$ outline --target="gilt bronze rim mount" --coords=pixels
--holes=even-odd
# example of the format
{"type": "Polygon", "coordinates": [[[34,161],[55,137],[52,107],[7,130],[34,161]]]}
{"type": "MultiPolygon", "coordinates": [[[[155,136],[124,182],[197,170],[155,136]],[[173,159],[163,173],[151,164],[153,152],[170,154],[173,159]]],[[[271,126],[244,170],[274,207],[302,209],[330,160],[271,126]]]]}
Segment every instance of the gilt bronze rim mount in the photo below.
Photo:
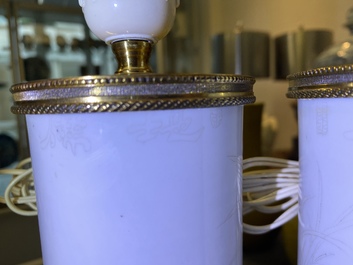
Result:
{"type": "Polygon", "coordinates": [[[108,76],[85,76],[73,78],[53,79],[26,82],[11,86],[14,101],[12,112],[18,114],[41,114],[74,113],[111,112],[194,108],[230,106],[249,104],[255,102],[255,97],[253,91],[254,78],[246,76],[230,75],[184,75],[180,74],[170,75],[143,73],[123,74],[108,76]]]}

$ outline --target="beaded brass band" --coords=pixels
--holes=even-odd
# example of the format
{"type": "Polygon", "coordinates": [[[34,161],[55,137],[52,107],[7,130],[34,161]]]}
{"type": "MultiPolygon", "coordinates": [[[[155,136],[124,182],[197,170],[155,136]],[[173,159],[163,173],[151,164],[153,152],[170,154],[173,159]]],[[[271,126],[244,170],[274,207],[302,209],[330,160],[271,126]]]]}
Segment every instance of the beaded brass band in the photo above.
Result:
{"type": "Polygon", "coordinates": [[[346,98],[353,97],[353,65],[344,65],[340,66],[336,66],[320,68],[305,71],[288,76],[289,85],[289,89],[287,95],[288,98],[300,99],[311,98],[346,98]]]}
{"type": "Polygon", "coordinates": [[[18,84],[11,87],[14,100],[12,112],[16,114],[37,114],[70,113],[107,112],[126,111],[153,110],[231,106],[253,103],[255,99],[252,88],[255,81],[252,77],[231,75],[173,75],[139,74],[137,75],[95,76],[88,76],[73,78],[42,80],[18,84]]]}

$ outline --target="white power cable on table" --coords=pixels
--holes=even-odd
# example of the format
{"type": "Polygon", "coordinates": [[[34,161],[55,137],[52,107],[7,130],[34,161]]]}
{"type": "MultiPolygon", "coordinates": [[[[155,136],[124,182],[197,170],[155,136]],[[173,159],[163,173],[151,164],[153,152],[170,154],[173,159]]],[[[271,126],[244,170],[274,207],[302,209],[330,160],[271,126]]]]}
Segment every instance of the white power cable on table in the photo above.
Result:
{"type": "MultiPolygon", "coordinates": [[[[289,221],[296,216],[298,211],[299,173],[299,163],[296,161],[266,157],[256,157],[243,160],[243,215],[255,211],[267,214],[280,213],[279,217],[270,224],[260,226],[243,223],[244,232],[251,234],[262,234],[278,228],[289,221]]],[[[36,199],[35,194],[31,164],[31,159],[27,158],[19,163],[15,169],[0,169],[0,174],[13,176],[12,180],[9,184],[5,191],[4,198],[0,197],[0,203],[6,203],[9,208],[14,212],[20,215],[31,216],[37,215],[36,199]],[[25,205],[26,207],[20,206],[25,205]]]]}

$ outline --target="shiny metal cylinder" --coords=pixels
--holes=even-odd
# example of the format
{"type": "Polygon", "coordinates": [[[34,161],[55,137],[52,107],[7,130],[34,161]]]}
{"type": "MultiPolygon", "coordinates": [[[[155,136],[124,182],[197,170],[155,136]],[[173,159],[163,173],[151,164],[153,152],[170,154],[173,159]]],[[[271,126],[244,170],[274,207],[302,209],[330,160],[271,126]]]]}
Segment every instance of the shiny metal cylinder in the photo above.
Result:
{"type": "Polygon", "coordinates": [[[269,34],[265,32],[249,31],[240,31],[233,33],[227,33],[215,35],[212,40],[212,54],[213,58],[212,71],[215,73],[226,73],[231,74],[231,73],[247,75],[258,77],[268,77],[270,74],[270,38],[269,34]]]}
{"type": "Polygon", "coordinates": [[[289,74],[310,69],[315,67],[315,61],[318,55],[333,44],[333,33],[328,30],[305,30],[301,28],[299,30],[287,33],[276,37],[274,42],[275,56],[275,75],[276,79],[285,79],[289,74]]]}

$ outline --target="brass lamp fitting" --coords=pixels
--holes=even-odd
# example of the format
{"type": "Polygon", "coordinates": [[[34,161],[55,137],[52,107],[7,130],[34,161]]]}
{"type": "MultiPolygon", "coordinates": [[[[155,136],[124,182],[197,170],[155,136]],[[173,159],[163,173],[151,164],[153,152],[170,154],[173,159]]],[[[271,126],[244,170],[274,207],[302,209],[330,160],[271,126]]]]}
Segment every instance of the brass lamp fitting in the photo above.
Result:
{"type": "Polygon", "coordinates": [[[142,40],[125,40],[112,43],[112,50],[116,57],[118,64],[118,68],[115,74],[143,73],[148,73],[153,72],[149,64],[149,59],[152,51],[153,43],[148,41],[142,40]]]}

